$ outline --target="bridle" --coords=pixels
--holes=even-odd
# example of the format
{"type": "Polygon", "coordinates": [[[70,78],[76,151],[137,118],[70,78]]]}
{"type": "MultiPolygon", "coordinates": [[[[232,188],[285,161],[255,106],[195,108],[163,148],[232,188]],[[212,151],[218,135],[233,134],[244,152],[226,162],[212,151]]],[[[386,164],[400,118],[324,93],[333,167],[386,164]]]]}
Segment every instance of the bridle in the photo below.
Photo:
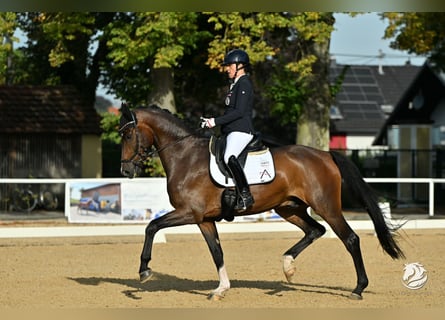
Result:
{"type": "Polygon", "coordinates": [[[123,137],[126,130],[127,130],[131,127],[134,129],[136,137],[136,145],[134,149],[133,153],[130,158],[121,160],[121,163],[131,163],[136,166],[141,167],[143,166],[143,159],[145,159],[149,156],[148,147],[140,148],[140,143],[139,132],[136,125],[136,121],[134,120],[127,123],[119,129],[119,134],[122,138],[123,137]],[[135,161],[134,159],[139,156],[139,160],[135,161]]]}
{"type": "Polygon", "coordinates": [[[121,160],[121,163],[131,163],[134,165],[143,168],[143,161],[157,153],[158,154],[169,147],[173,146],[177,144],[183,140],[195,134],[195,131],[182,137],[173,142],[169,143],[162,147],[154,150],[149,151],[151,147],[140,147],[140,133],[137,127],[137,122],[133,114],[131,112],[133,120],[128,122],[119,129],[119,134],[122,138],[124,134],[127,129],[131,127],[134,129],[136,137],[136,145],[133,152],[132,156],[130,158],[121,160]],[[139,156],[139,160],[135,161],[134,159],[139,156]]]}

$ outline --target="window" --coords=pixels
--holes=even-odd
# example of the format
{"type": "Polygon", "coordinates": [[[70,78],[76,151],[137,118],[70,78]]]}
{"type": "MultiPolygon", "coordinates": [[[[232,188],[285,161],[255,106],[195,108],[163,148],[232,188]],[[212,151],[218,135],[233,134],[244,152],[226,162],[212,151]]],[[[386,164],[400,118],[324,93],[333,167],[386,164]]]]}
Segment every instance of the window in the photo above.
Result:
{"type": "Polygon", "coordinates": [[[330,110],[330,119],[335,120],[339,120],[343,119],[343,117],[338,107],[334,105],[331,105],[330,110]]]}

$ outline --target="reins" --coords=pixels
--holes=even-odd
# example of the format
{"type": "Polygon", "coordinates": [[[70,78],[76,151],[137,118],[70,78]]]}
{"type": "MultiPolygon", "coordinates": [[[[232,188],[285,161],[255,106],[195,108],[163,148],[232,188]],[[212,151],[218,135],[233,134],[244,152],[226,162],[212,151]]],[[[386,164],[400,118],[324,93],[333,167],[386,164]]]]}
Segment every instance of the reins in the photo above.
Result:
{"type": "Polygon", "coordinates": [[[142,162],[146,159],[153,156],[157,153],[159,155],[162,151],[179,143],[183,140],[193,135],[202,129],[200,127],[191,133],[184,136],[172,142],[167,144],[160,148],[147,152],[148,148],[144,147],[141,153],[140,151],[139,134],[139,130],[137,129],[136,120],[134,120],[127,123],[123,126],[119,130],[120,135],[122,136],[124,131],[130,126],[134,127],[136,134],[136,145],[135,150],[133,155],[128,159],[121,160],[121,163],[128,163],[130,162],[137,166],[142,166],[142,162]],[[138,155],[141,159],[135,163],[134,159],[138,155]]]}
{"type": "Polygon", "coordinates": [[[177,140],[167,144],[164,146],[158,149],[156,149],[152,151],[145,155],[146,157],[150,157],[157,153],[158,154],[169,147],[173,146],[177,144],[183,140],[195,134],[199,129],[198,129],[193,132],[178,139],[177,140]]]}

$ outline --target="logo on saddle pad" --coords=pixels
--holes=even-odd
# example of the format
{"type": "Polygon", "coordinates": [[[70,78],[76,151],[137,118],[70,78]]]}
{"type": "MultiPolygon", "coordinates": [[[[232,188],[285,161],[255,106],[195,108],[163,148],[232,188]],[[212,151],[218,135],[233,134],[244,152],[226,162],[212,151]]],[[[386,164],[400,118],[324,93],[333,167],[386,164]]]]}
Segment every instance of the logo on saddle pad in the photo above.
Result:
{"type": "MultiPolygon", "coordinates": [[[[275,177],[275,169],[272,155],[269,149],[265,147],[257,151],[248,151],[245,160],[244,170],[248,184],[261,184],[271,182],[275,177]]],[[[220,167],[222,160],[217,161],[218,156],[218,152],[212,152],[212,149],[217,151],[218,147],[214,148],[211,145],[216,141],[210,141],[210,174],[213,180],[218,184],[225,187],[231,187],[235,186],[233,179],[228,176],[227,173],[223,173],[220,167]]]]}

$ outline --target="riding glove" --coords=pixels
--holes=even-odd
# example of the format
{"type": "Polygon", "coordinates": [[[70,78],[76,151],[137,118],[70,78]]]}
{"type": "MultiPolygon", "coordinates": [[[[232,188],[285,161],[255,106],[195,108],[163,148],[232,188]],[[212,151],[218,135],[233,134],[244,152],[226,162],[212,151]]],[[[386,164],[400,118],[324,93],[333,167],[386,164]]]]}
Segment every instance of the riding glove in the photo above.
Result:
{"type": "Polygon", "coordinates": [[[205,118],[201,117],[201,128],[211,128],[215,127],[215,122],[214,118],[205,118]]]}

